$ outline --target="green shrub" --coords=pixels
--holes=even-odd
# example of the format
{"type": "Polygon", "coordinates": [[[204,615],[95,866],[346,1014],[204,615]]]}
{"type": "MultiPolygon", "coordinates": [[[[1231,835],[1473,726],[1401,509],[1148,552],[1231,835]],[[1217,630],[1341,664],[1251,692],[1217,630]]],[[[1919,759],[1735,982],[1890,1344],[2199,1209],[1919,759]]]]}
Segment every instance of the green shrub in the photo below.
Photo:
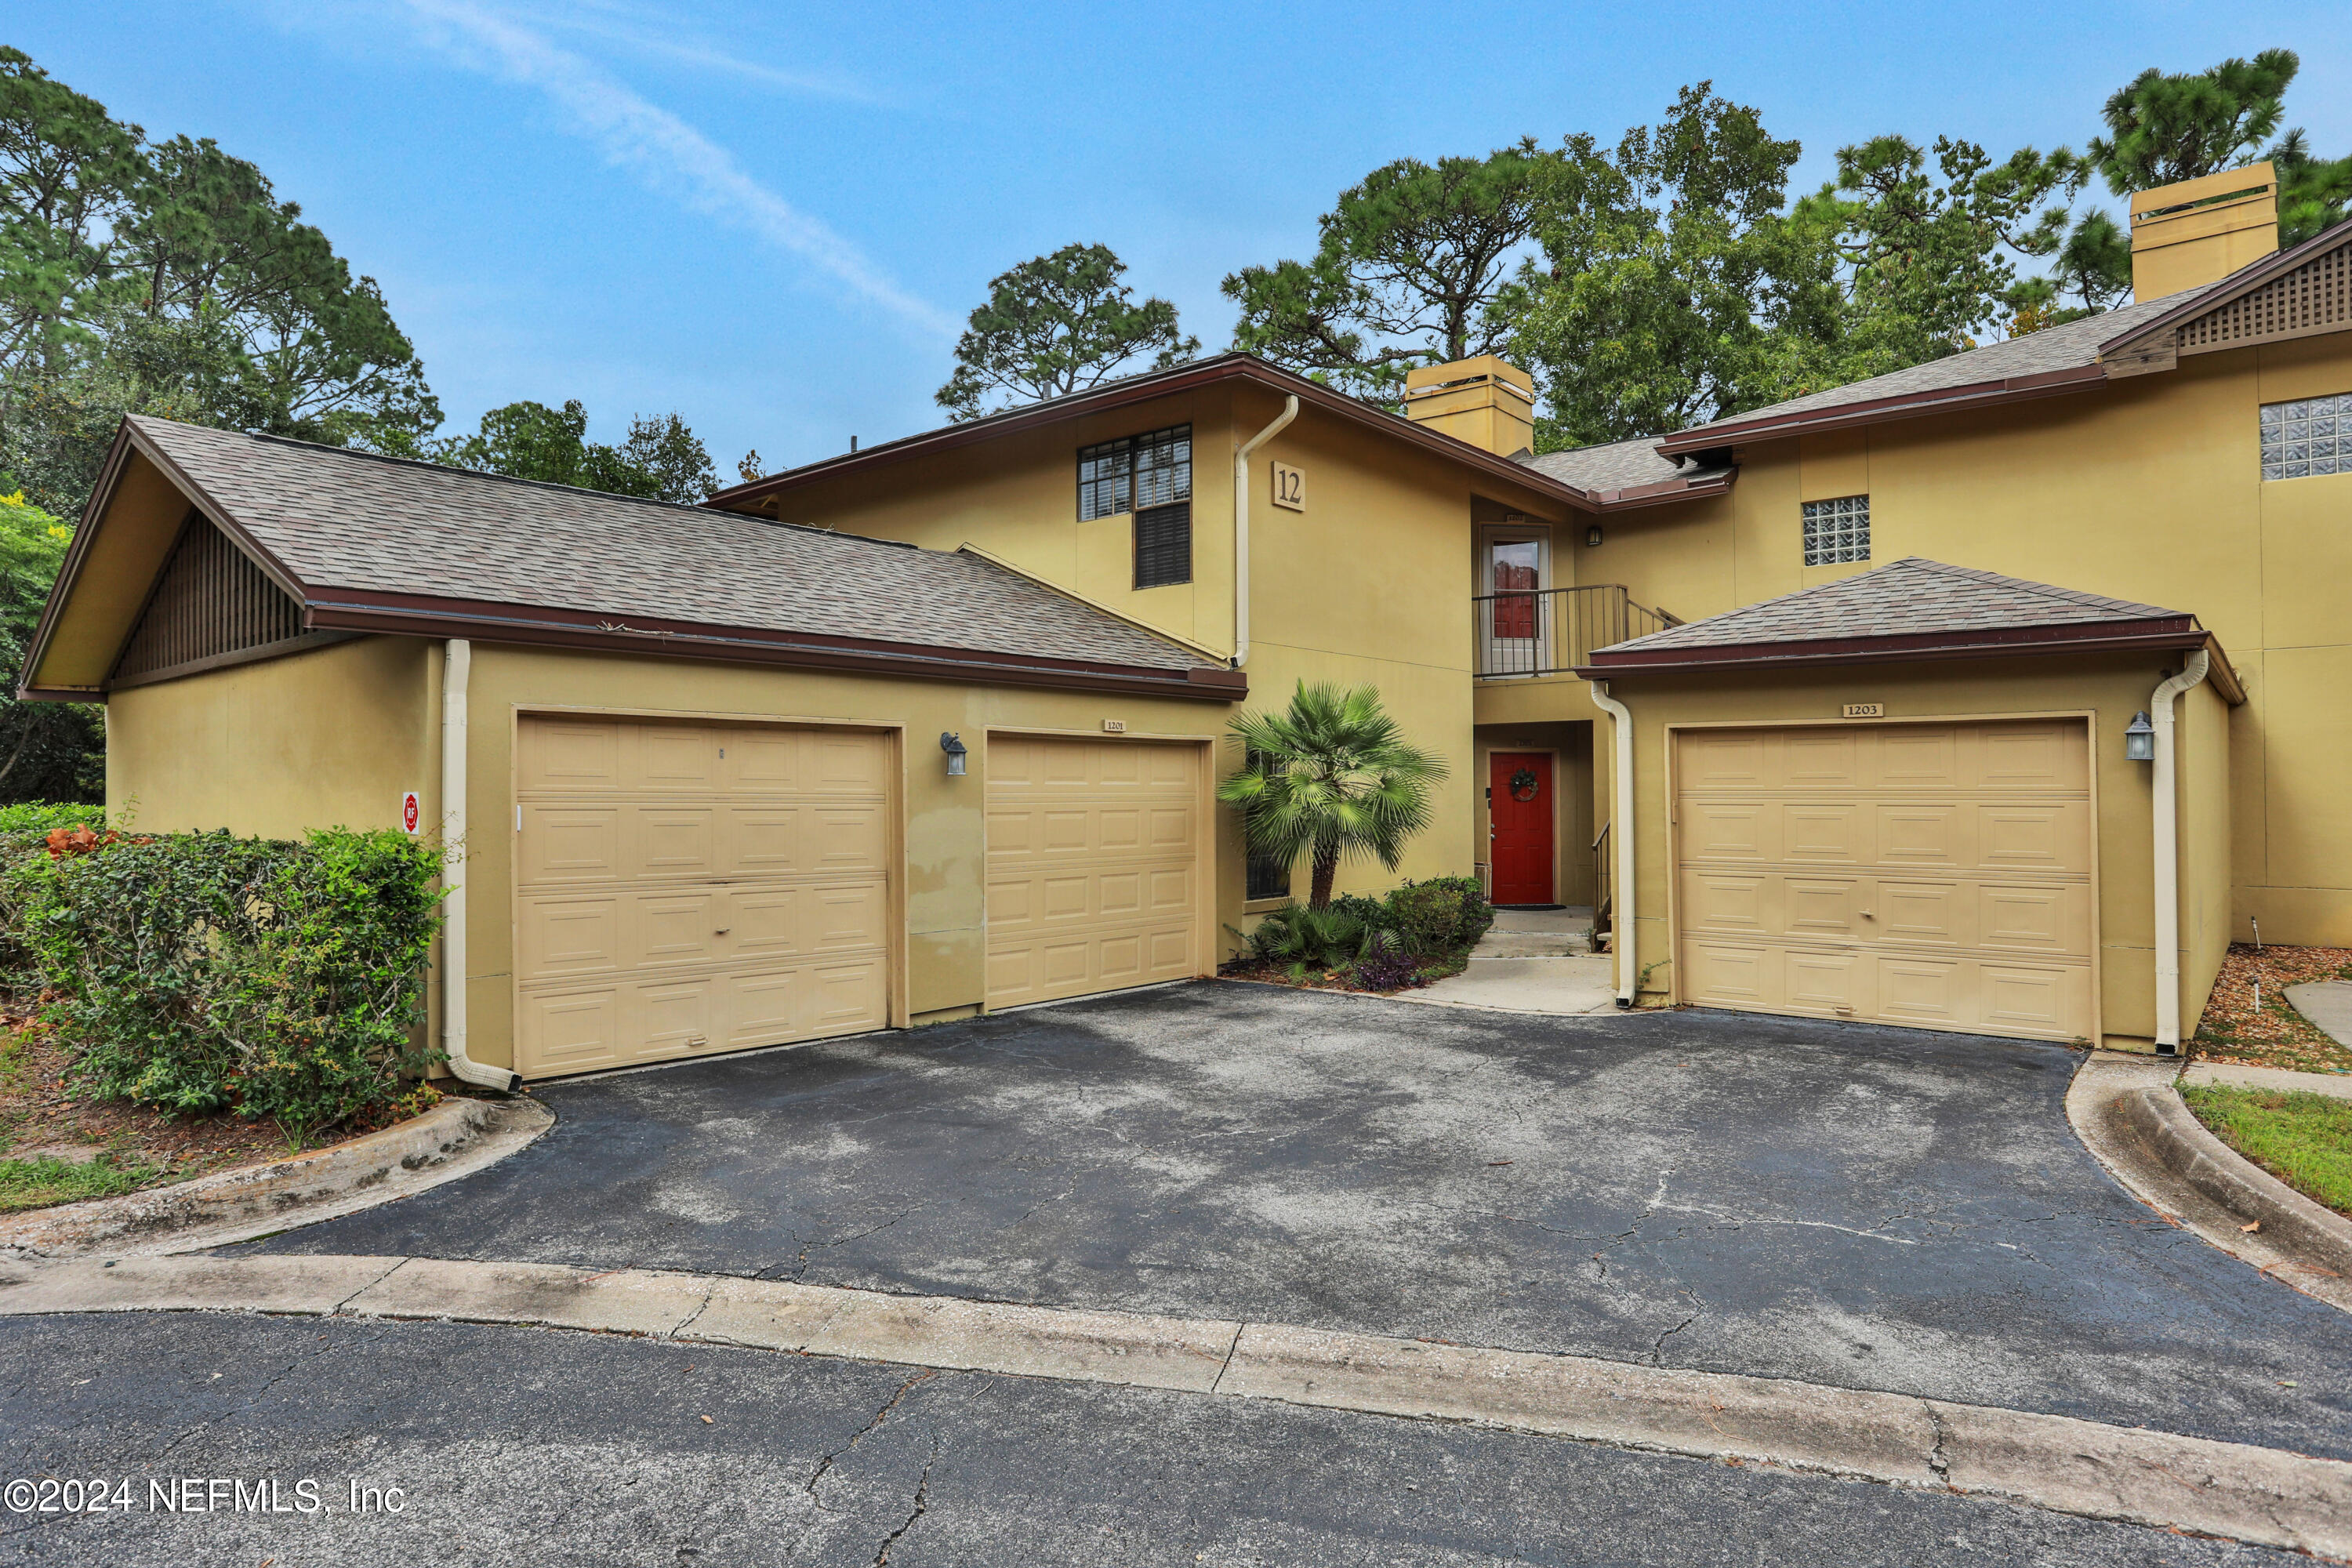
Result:
{"type": "Polygon", "coordinates": [[[22,834],[45,835],[50,831],[87,826],[95,830],[104,830],[104,807],[85,804],[38,802],[24,802],[0,806],[0,839],[22,834]]]}
{"type": "Polygon", "coordinates": [[[409,1090],[437,1056],[411,1038],[422,1011],[425,963],[438,924],[440,851],[398,833],[328,829],[299,842],[237,838],[225,832],[116,840],[79,855],[19,854],[0,866],[0,903],[16,911],[42,982],[61,996],[50,1008],[77,1080],[93,1094],[195,1115],[224,1110],[273,1120],[292,1137],[383,1112],[409,1090]]]}
{"type": "Polygon", "coordinates": [[[1269,913],[1244,939],[1250,958],[1303,973],[1306,969],[1350,966],[1353,976],[1370,989],[1394,990],[1425,968],[1454,966],[1490,926],[1495,913],[1477,880],[1467,878],[1444,878],[1420,883],[1407,882],[1381,898],[1350,894],[1335,898],[1324,910],[1293,902],[1269,913]]]}

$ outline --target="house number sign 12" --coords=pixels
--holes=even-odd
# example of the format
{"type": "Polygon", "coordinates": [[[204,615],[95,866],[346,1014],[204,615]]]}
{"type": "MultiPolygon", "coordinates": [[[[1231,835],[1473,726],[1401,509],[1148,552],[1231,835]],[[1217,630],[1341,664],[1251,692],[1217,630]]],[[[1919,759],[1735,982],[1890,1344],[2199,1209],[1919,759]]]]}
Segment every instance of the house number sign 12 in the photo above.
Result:
{"type": "Polygon", "coordinates": [[[1274,505],[1294,510],[1304,511],[1304,476],[1302,470],[1276,460],[1272,465],[1274,505]]]}

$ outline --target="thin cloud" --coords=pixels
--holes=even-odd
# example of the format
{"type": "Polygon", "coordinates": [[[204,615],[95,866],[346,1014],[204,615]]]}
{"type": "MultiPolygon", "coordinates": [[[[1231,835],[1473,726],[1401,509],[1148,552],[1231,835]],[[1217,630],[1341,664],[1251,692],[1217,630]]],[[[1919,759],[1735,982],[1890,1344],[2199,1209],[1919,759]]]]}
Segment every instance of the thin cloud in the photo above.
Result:
{"type": "Polygon", "coordinates": [[[908,293],[881,271],[856,245],[752,178],[729,153],[684,121],[636,94],[590,61],[511,20],[461,0],[404,0],[406,10],[425,23],[433,41],[467,65],[536,89],[563,109],[614,164],[633,170],[651,186],[707,215],[746,227],[926,332],[952,338],[961,325],[935,306],[908,293]]]}
{"type": "Polygon", "coordinates": [[[587,37],[707,70],[722,73],[801,95],[876,106],[884,101],[882,96],[853,79],[840,73],[787,69],[738,56],[705,40],[679,33],[675,18],[623,5],[592,5],[530,12],[530,20],[551,31],[587,37]]]}

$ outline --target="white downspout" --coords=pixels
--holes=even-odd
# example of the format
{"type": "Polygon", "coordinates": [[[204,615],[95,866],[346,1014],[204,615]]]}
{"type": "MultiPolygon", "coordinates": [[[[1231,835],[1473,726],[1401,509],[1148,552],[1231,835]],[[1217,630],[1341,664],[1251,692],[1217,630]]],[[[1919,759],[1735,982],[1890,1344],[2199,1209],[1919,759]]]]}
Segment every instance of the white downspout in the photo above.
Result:
{"type": "Polygon", "coordinates": [[[2178,878],[2178,803],[2176,783],[2174,703],[2179,696],[2205,679],[2210,670],[2210,653],[2201,647],[2189,658],[2181,673],[2162,682],[2151,696],[2150,711],[2154,729],[2153,792],[2155,955],[2157,998],[2156,1048],[2159,1055],[2178,1055],[2180,1035],[2178,878]]]}
{"type": "Polygon", "coordinates": [[[463,868],[467,851],[467,791],[468,772],[467,690],[470,669],[470,643],[461,638],[446,642],[443,671],[442,800],[445,848],[449,852],[442,873],[446,890],[442,939],[442,1042],[451,1073],[468,1083],[510,1092],[519,1077],[509,1070],[474,1062],[467,1055],[466,879],[463,868]]]}
{"type": "Polygon", "coordinates": [[[1256,449],[1289,425],[1297,417],[1299,407],[1296,394],[1286,397],[1284,411],[1271,423],[1236,450],[1234,467],[1234,508],[1235,588],[1233,667],[1244,666],[1249,654],[1250,533],[1250,459],[1256,449]]]}
{"type": "Polygon", "coordinates": [[[1607,681],[1591,682],[1593,701],[1614,719],[1614,784],[1611,828],[1615,847],[1615,910],[1613,921],[1618,1006],[1632,1007],[1635,1003],[1639,978],[1635,949],[1635,882],[1633,722],[1628,707],[1610,695],[1607,681]]]}

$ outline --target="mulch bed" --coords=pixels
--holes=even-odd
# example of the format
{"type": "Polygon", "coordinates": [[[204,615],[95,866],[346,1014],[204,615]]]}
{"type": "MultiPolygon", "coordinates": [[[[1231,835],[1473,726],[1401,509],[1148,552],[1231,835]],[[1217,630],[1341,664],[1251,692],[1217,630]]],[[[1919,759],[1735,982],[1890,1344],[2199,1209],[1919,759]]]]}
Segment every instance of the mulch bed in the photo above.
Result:
{"type": "Polygon", "coordinates": [[[2268,946],[2259,951],[2250,944],[2232,944],[2191,1042],[2191,1055],[2205,1060],[2314,1072],[2352,1073],[2352,1049],[2336,1043],[2291,1007],[2285,994],[2286,986],[2309,981],[2352,979],[2352,949],[2268,946]]]}
{"type": "MultiPolygon", "coordinates": [[[[287,1155],[296,1150],[274,1122],[247,1121],[227,1113],[191,1118],[118,1101],[82,1098],[73,1093],[64,1073],[68,1058],[26,1005],[0,1002],[0,1159],[27,1157],[39,1151],[82,1150],[108,1152],[120,1163],[139,1163],[157,1168],[159,1179],[175,1181],[287,1155]]],[[[344,1142],[377,1129],[361,1126],[314,1133],[301,1147],[315,1148],[344,1142]]]]}
{"type": "Polygon", "coordinates": [[[1402,990],[1414,989],[1463,972],[1468,961],[1466,951],[1457,956],[1423,966],[1405,985],[1381,991],[1356,984],[1347,969],[1322,970],[1309,967],[1303,975],[1295,975],[1286,966],[1236,958],[1219,966],[1219,976],[1300,988],[1347,991],[1361,994],[1391,995],[1402,990]]]}

